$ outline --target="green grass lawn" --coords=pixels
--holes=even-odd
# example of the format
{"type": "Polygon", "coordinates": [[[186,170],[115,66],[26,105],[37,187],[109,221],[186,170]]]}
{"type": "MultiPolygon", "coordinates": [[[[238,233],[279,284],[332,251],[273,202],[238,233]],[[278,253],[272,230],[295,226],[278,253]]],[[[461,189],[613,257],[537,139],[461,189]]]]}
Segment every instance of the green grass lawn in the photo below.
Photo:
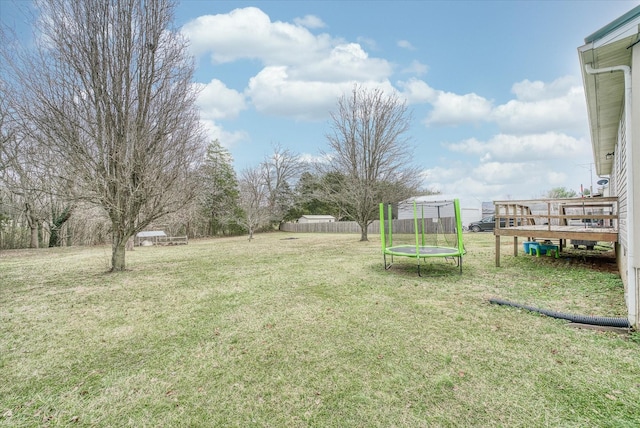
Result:
{"type": "Polygon", "coordinates": [[[358,242],[359,235],[295,234],[276,233],[259,235],[250,243],[245,237],[192,241],[187,246],[138,248],[127,254],[128,272],[107,274],[110,248],[68,248],[0,252],[0,426],[265,427],[393,427],[464,426],[635,427],[640,425],[640,342],[637,336],[570,328],[566,322],[517,309],[489,304],[486,299],[495,297],[554,310],[589,315],[625,317],[623,285],[618,275],[563,258],[512,256],[511,241],[503,240],[502,268],[495,268],[493,234],[465,234],[467,252],[461,276],[453,263],[431,260],[421,278],[417,276],[415,260],[400,257],[389,271],[384,271],[378,236],[367,243],[358,242]]]}

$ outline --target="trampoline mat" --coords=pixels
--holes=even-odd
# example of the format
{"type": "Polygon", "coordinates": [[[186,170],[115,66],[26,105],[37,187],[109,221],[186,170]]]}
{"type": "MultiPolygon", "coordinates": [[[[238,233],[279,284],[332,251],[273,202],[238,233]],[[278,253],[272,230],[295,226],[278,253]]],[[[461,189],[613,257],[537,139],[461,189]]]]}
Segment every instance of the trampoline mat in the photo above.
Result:
{"type": "MultiPolygon", "coordinates": [[[[418,249],[418,253],[422,256],[460,256],[460,251],[456,248],[445,247],[425,246],[419,246],[418,249]]],[[[416,246],[399,246],[397,247],[390,247],[385,249],[386,253],[399,255],[416,256],[416,246]]]]}

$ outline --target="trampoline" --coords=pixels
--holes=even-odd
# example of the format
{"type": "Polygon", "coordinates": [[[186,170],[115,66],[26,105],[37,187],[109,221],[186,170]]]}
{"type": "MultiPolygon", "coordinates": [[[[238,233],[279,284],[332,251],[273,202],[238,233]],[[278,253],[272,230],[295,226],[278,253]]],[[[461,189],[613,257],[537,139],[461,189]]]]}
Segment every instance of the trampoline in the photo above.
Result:
{"type": "Polygon", "coordinates": [[[393,257],[408,257],[417,259],[418,269],[418,275],[422,277],[421,266],[428,258],[442,258],[454,260],[459,268],[459,273],[462,274],[462,259],[466,251],[464,250],[459,200],[423,201],[415,199],[395,205],[380,203],[380,232],[385,271],[390,269],[393,264],[393,257]]]}

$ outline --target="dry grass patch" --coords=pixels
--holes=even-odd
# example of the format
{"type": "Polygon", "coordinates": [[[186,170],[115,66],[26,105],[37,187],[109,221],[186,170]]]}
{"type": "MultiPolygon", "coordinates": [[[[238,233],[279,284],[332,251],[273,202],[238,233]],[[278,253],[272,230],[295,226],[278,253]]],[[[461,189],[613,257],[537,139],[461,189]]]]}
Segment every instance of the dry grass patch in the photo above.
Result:
{"type": "Polygon", "coordinates": [[[423,278],[417,277],[415,260],[397,258],[392,270],[384,272],[379,242],[360,243],[355,235],[272,234],[259,235],[252,243],[243,238],[191,241],[188,246],[139,248],[128,254],[129,272],[105,274],[104,248],[61,249],[0,256],[0,424],[10,426],[68,425],[97,426],[636,426],[640,421],[639,343],[612,333],[567,329],[564,322],[517,310],[488,304],[486,298],[497,297],[556,310],[620,317],[625,312],[621,280],[614,274],[527,256],[514,258],[503,254],[502,267],[495,269],[492,234],[465,234],[467,251],[461,276],[453,263],[431,261],[423,278]]]}

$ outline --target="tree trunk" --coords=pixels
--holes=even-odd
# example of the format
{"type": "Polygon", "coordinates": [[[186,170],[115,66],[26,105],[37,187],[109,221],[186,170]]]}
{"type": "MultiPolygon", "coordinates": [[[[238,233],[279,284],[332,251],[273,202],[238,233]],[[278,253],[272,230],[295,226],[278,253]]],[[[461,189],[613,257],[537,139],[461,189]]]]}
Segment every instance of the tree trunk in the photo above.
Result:
{"type": "Polygon", "coordinates": [[[55,247],[60,246],[59,231],[58,227],[55,224],[55,220],[54,222],[51,226],[50,231],[49,243],[48,246],[51,247],[55,247]]]}
{"type": "Polygon", "coordinates": [[[361,230],[361,238],[360,240],[361,242],[368,241],[368,227],[369,226],[360,224],[361,230]]]}
{"type": "Polygon", "coordinates": [[[114,272],[125,271],[125,245],[126,241],[121,240],[117,242],[119,240],[114,240],[112,247],[112,256],[111,271],[114,272]]]}
{"type": "Polygon", "coordinates": [[[30,222],[30,248],[39,248],[38,229],[38,224],[35,222],[30,222]]]}
{"type": "Polygon", "coordinates": [[[54,216],[52,224],[50,231],[49,247],[56,247],[61,245],[59,233],[63,225],[68,221],[70,217],[72,212],[72,208],[68,207],[58,216],[54,216]]]}
{"type": "Polygon", "coordinates": [[[129,237],[125,233],[117,222],[113,222],[112,225],[113,229],[112,236],[112,256],[111,271],[114,272],[125,271],[125,263],[126,243],[129,237]]]}
{"type": "Polygon", "coordinates": [[[30,241],[29,248],[39,248],[39,242],[38,235],[39,223],[37,218],[34,214],[29,203],[25,203],[25,209],[24,211],[27,223],[30,229],[30,241]]]}

